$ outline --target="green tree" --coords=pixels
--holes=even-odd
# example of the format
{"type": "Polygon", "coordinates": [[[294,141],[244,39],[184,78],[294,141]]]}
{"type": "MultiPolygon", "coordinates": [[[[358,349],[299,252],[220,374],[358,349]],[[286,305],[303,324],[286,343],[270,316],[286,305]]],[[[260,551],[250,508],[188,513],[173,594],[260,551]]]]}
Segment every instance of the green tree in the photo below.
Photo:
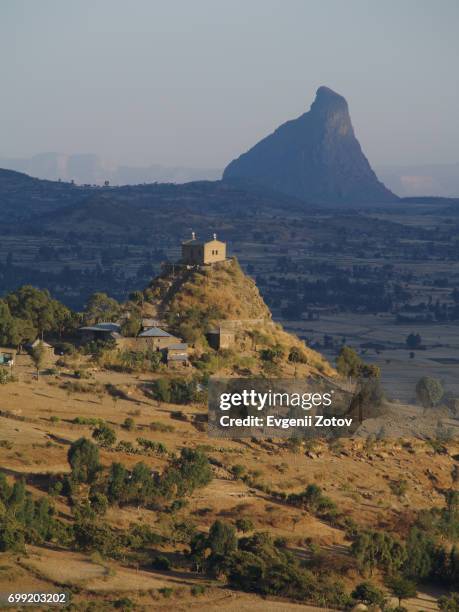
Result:
{"type": "Polygon", "coordinates": [[[25,544],[24,529],[22,525],[11,516],[6,516],[0,519],[0,552],[14,551],[15,552],[24,552],[25,548],[25,544]]]}
{"type": "Polygon", "coordinates": [[[385,597],[383,591],[370,582],[366,581],[361,583],[357,585],[355,589],[352,593],[352,597],[357,600],[365,604],[383,606],[385,601],[385,597]]]}
{"type": "Polygon", "coordinates": [[[73,479],[78,482],[89,483],[93,482],[101,468],[99,460],[99,451],[98,447],[86,438],[82,437],[74,442],[71,446],[68,452],[68,461],[71,467],[73,479]]]}
{"type": "Polygon", "coordinates": [[[130,477],[128,491],[129,501],[135,503],[139,506],[142,506],[152,501],[158,492],[155,480],[152,474],[151,469],[142,462],[140,462],[135,465],[130,477]]]}
{"type": "Polygon", "coordinates": [[[107,488],[107,493],[108,497],[111,502],[119,502],[124,501],[127,497],[126,482],[127,484],[128,473],[125,467],[120,463],[113,463],[110,467],[107,488]]]}
{"type": "Polygon", "coordinates": [[[18,350],[21,350],[24,343],[31,342],[36,338],[38,331],[30,320],[26,319],[19,318],[15,318],[13,322],[13,326],[11,328],[11,332],[10,339],[8,344],[13,345],[18,347],[18,350]]]}
{"type": "Polygon", "coordinates": [[[316,512],[322,500],[322,489],[317,485],[311,482],[307,487],[302,495],[302,499],[303,499],[306,506],[311,512],[316,512]]]}
{"type": "Polygon", "coordinates": [[[161,489],[163,494],[167,497],[182,497],[190,494],[197,488],[205,486],[211,482],[213,476],[211,467],[208,459],[205,454],[197,450],[186,448],[182,448],[180,456],[172,461],[161,478],[161,489]]]}
{"type": "Polygon", "coordinates": [[[120,305],[115,299],[111,298],[106,294],[101,292],[93,294],[89,299],[85,309],[84,318],[86,324],[93,324],[105,321],[114,321],[120,316],[120,305]]]}
{"type": "Polygon", "coordinates": [[[413,527],[409,532],[406,544],[407,558],[403,566],[403,572],[407,577],[420,580],[425,579],[430,575],[436,554],[436,546],[434,541],[426,534],[417,527],[413,527]]]}
{"type": "Polygon", "coordinates": [[[406,560],[406,551],[404,546],[396,539],[389,534],[381,531],[373,531],[370,530],[357,533],[351,546],[351,552],[356,558],[361,569],[372,574],[375,568],[380,568],[391,573],[398,571],[406,560]]]}
{"type": "Polygon", "coordinates": [[[26,493],[25,482],[22,478],[19,480],[15,481],[8,501],[8,505],[9,509],[14,516],[18,516],[24,511],[24,507],[26,499],[26,493]]]}
{"type": "Polygon", "coordinates": [[[60,333],[67,327],[72,327],[75,319],[70,310],[58,301],[51,298],[50,293],[46,290],[40,290],[30,285],[26,285],[7,295],[6,299],[12,315],[16,318],[29,320],[39,333],[57,331],[60,333]]]}
{"type": "Polygon", "coordinates": [[[14,320],[12,316],[8,305],[6,301],[0,299],[0,344],[4,346],[10,344],[12,334],[12,330],[14,325],[14,320]]]}
{"type": "Polygon", "coordinates": [[[236,532],[233,526],[221,520],[216,520],[210,528],[208,537],[207,544],[213,554],[217,554],[223,556],[227,556],[237,549],[237,541],[236,532]]]}
{"type": "Polygon", "coordinates": [[[171,395],[170,386],[169,380],[161,378],[153,382],[152,387],[152,391],[156,400],[160,402],[170,403],[171,399],[171,395]]]}
{"type": "Polygon", "coordinates": [[[444,394],[443,386],[439,380],[428,376],[424,376],[417,382],[415,390],[417,399],[422,406],[426,409],[435,407],[441,400],[444,394]]]}
{"type": "Polygon", "coordinates": [[[336,362],[337,368],[338,373],[346,377],[355,378],[359,376],[361,371],[362,361],[357,354],[355,350],[347,346],[343,346],[340,351],[339,355],[336,362]]]}
{"type": "Polygon", "coordinates": [[[98,551],[102,554],[107,556],[112,555],[118,551],[120,544],[119,539],[114,531],[108,525],[93,521],[87,520],[78,520],[74,526],[74,537],[76,545],[80,549],[89,551],[94,550],[98,551]]]}
{"type": "Polygon", "coordinates": [[[140,331],[142,326],[141,319],[135,314],[131,313],[131,316],[124,321],[121,327],[121,334],[126,337],[136,337],[140,331]]]}
{"type": "Polygon", "coordinates": [[[46,360],[46,350],[43,342],[40,341],[37,345],[33,347],[30,353],[31,358],[34,365],[36,369],[37,375],[38,380],[40,371],[44,367],[46,360]]]}
{"type": "Polygon", "coordinates": [[[416,584],[410,580],[401,576],[396,576],[389,578],[387,582],[388,586],[395,597],[398,598],[399,607],[401,607],[403,599],[414,597],[417,595],[416,584]]]}

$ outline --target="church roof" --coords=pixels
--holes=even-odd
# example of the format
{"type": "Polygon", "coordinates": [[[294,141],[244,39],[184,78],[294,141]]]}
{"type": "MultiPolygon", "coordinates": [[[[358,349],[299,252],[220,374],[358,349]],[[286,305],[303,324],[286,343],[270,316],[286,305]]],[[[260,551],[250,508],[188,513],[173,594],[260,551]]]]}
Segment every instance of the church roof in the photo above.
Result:
{"type": "Polygon", "coordinates": [[[200,240],[196,238],[195,232],[192,232],[192,238],[188,240],[183,241],[181,245],[186,245],[203,246],[211,242],[218,242],[222,243],[222,241],[217,240],[217,236],[214,232],[212,239],[205,241],[200,240]]]}
{"type": "Polygon", "coordinates": [[[191,239],[182,242],[182,245],[191,245],[202,246],[206,243],[202,241],[197,239],[191,239]]]}

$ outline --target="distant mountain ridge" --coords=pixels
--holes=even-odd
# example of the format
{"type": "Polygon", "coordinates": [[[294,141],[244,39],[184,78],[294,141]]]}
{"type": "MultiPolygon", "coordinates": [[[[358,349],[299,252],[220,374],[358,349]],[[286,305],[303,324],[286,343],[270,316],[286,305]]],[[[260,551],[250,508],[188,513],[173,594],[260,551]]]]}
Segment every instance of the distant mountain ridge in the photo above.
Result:
{"type": "Polygon", "coordinates": [[[286,122],[226,167],[222,178],[256,181],[277,191],[315,203],[383,203],[396,201],[397,197],[377,179],[355,136],[345,98],[323,85],[318,90],[310,110],[296,119],[286,122]]]}
{"type": "Polygon", "coordinates": [[[377,168],[378,174],[387,186],[401,197],[435,196],[440,197],[455,198],[459,197],[459,163],[454,163],[448,164],[443,164],[392,165],[383,165],[377,168]]]}
{"type": "Polygon", "coordinates": [[[38,154],[28,158],[17,158],[0,156],[0,167],[24,173],[40,179],[56,181],[60,179],[69,182],[73,180],[79,185],[90,184],[103,185],[106,180],[115,185],[131,185],[157,182],[184,183],[199,180],[217,180],[221,178],[222,170],[210,168],[197,168],[177,166],[169,167],[158,164],[154,164],[147,166],[133,166],[109,162],[95,154],[90,153],[76,154],[67,154],[51,152],[38,154]]]}

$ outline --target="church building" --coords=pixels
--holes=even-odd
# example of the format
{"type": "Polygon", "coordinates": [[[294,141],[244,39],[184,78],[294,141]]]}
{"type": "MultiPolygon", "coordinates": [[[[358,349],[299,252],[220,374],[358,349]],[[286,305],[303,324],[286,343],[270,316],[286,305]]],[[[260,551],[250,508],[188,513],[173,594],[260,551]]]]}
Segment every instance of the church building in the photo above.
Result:
{"type": "Polygon", "coordinates": [[[195,232],[192,232],[192,236],[190,240],[182,242],[182,256],[181,263],[188,265],[203,265],[210,264],[226,260],[226,243],[217,240],[216,234],[213,234],[213,239],[206,242],[198,240],[196,237],[195,232]]]}

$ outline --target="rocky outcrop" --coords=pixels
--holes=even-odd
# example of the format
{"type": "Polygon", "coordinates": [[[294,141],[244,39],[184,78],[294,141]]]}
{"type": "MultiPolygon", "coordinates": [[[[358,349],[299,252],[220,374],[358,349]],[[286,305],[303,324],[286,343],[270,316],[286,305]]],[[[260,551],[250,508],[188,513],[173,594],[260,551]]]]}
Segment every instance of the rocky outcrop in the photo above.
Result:
{"type": "Polygon", "coordinates": [[[346,101],[343,97],[327,87],[320,87],[310,110],[299,117],[282,125],[248,151],[229,164],[224,172],[223,178],[245,180],[258,183],[277,191],[315,203],[383,203],[397,200],[396,196],[377,179],[355,136],[346,101]]]}

